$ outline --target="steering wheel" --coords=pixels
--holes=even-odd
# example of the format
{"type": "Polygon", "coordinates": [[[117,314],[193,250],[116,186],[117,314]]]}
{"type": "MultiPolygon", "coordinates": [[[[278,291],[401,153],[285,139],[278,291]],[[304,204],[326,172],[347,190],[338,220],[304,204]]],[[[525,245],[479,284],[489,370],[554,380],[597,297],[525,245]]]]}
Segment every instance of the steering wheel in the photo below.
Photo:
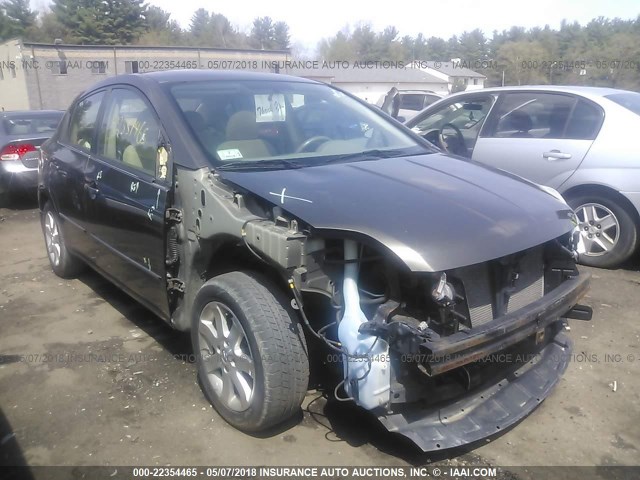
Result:
{"type": "Polygon", "coordinates": [[[438,140],[441,148],[447,152],[463,156],[469,155],[465,144],[464,137],[460,129],[452,123],[445,123],[440,129],[438,133],[438,140]],[[444,130],[448,127],[454,130],[455,134],[451,142],[451,138],[448,142],[445,137],[444,130]]]}
{"type": "Polygon", "coordinates": [[[313,136],[304,141],[296,150],[295,153],[300,153],[304,152],[311,151],[310,146],[314,145],[316,148],[323,143],[331,140],[331,138],[324,136],[313,136]]]}

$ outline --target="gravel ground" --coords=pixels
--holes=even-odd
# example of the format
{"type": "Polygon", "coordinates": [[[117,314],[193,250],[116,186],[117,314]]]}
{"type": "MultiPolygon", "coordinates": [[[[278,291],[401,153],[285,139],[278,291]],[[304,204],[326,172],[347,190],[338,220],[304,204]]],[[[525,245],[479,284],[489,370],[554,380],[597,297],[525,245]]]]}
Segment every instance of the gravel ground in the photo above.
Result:
{"type": "MultiPolygon", "coordinates": [[[[593,322],[571,321],[570,335],[575,343],[575,356],[560,384],[544,403],[516,427],[469,448],[422,455],[409,443],[397,439],[361,410],[327,401],[320,392],[308,392],[300,418],[262,438],[245,435],[226,424],[205,400],[197,384],[188,335],[175,332],[99,276],[89,271],[76,280],[64,281],[52,274],[45,254],[37,209],[28,200],[12,209],[0,209],[0,447],[0,464],[57,465],[366,465],[386,466],[419,465],[467,466],[476,465],[521,466],[627,466],[640,464],[640,275],[637,268],[593,271],[592,288],[585,302],[594,308],[593,322]]],[[[505,478],[526,478],[528,472],[514,468],[505,478]]]]}

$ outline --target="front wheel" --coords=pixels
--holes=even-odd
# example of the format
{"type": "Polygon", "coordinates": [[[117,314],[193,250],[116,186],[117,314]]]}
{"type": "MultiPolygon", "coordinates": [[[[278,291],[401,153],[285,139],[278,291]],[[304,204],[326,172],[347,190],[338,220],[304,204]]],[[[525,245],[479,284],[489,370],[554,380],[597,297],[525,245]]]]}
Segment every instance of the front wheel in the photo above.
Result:
{"type": "Polygon", "coordinates": [[[604,268],[610,268],[617,267],[629,258],[635,251],[638,239],[637,227],[630,212],[617,201],[607,196],[597,194],[591,195],[587,194],[568,199],[568,203],[575,211],[578,218],[580,231],[584,242],[586,252],[580,255],[580,264],[604,268]]]}
{"type": "Polygon", "coordinates": [[[192,342],[201,386],[207,398],[226,421],[240,430],[251,432],[261,431],[289,419],[298,411],[307,391],[309,372],[306,344],[302,330],[295,320],[287,299],[266,277],[251,272],[230,272],[211,279],[202,286],[194,301],[192,331],[192,342]]]}

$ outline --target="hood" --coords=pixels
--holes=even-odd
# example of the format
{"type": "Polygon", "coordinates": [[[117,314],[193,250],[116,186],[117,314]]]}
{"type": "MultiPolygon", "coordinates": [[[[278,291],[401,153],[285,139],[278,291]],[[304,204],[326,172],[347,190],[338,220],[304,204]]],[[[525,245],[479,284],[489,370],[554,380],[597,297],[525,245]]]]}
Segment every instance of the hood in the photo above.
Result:
{"type": "Polygon", "coordinates": [[[572,213],[568,206],[529,182],[467,161],[440,154],[426,155],[324,165],[290,170],[248,171],[219,171],[221,178],[259,196],[304,221],[316,230],[331,233],[364,235],[383,245],[393,252],[414,272],[440,271],[478,263],[527,249],[565,234],[573,228],[570,218],[572,213]]]}

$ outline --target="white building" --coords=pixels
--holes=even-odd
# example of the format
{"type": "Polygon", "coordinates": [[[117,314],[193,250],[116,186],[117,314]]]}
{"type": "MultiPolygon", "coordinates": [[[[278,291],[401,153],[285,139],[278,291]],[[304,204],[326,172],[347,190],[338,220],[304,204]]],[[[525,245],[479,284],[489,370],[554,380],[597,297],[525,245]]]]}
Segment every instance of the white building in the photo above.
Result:
{"type": "Polygon", "coordinates": [[[375,104],[394,86],[399,90],[426,90],[445,95],[449,93],[449,88],[447,79],[416,68],[354,68],[354,64],[349,64],[348,68],[290,69],[281,72],[331,84],[357,96],[367,102],[375,104]]]}
{"type": "MultiPolygon", "coordinates": [[[[412,64],[413,67],[447,82],[448,88],[448,93],[450,93],[454,85],[458,83],[464,86],[466,91],[475,90],[484,88],[484,83],[486,80],[486,76],[467,68],[467,63],[463,62],[459,59],[453,59],[449,62],[429,61],[417,61],[412,64]]],[[[477,62],[480,67],[485,67],[485,62],[477,62]]],[[[490,66],[491,64],[488,60],[486,64],[490,66]]]]}

